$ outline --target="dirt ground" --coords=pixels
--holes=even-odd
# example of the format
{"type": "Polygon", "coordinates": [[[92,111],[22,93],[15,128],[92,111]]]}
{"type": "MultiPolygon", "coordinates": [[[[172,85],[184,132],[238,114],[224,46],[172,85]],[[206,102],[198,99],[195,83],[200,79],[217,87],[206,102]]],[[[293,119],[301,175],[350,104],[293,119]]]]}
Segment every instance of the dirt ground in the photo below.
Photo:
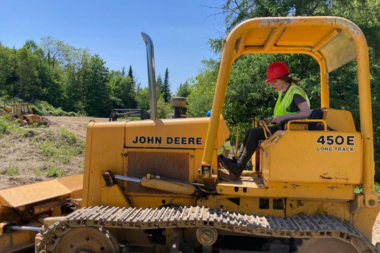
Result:
{"type": "MultiPolygon", "coordinates": [[[[37,150],[28,142],[23,139],[7,140],[5,141],[0,139],[0,185],[0,189],[41,181],[48,180],[49,178],[42,176],[37,176],[33,171],[34,168],[47,168],[49,165],[46,158],[39,154],[37,150]],[[20,174],[11,176],[7,174],[1,173],[3,171],[10,166],[19,170],[20,174]]],[[[46,117],[50,123],[50,129],[54,131],[58,131],[62,128],[66,129],[77,136],[80,141],[85,141],[87,124],[91,121],[104,122],[108,121],[108,118],[76,117],[56,117],[51,116],[46,117]]],[[[65,175],[70,175],[81,173],[76,167],[79,164],[84,164],[84,154],[75,157],[71,163],[66,165],[60,165],[65,172],[65,175]]],[[[380,243],[380,214],[378,216],[373,229],[373,234],[372,241],[374,244],[379,241],[380,243]]]]}
{"type": "Polygon", "coordinates": [[[92,121],[101,122],[106,122],[110,119],[106,118],[82,117],[63,117],[47,116],[49,117],[44,117],[49,120],[50,124],[50,128],[55,129],[65,128],[69,131],[73,133],[82,140],[84,141],[86,137],[86,128],[88,123],[92,121]]]}
{"type": "Polygon", "coordinates": [[[108,118],[78,117],[55,117],[51,116],[47,118],[49,122],[49,128],[28,128],[26,133],[15,135],[4,135],[0,137],[0,189],[2,189],[52,179],[46,176],[48,170],[52,168],[62,171],[64,176],[79,174],[83,173],[84,159],[84,153],[71,157],[68,163],[52,161],[52,159],[45,156],[33,144],[33,137],[37,136],[42,139],[51,132],[59,132],[63,128],[77,136],[78,142],[84,142],[86,135],[86,126],[91,121],[104,122],[108,121],[108,118]]]}

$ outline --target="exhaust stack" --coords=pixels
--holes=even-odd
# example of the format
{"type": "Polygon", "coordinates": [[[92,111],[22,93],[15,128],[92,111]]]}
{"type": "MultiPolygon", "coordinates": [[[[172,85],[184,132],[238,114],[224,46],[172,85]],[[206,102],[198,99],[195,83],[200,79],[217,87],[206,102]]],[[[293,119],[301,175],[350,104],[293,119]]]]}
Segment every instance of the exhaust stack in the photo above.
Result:
{"type": "Polygon", "coordinates": [[[149,86],[150,108],[150,113],[151,119],[156,120],[158,119],[157,107],[156,90],[155,70],[154,55],[154,48],[153,43],[149,35],[143,32],[141,32],[142,36],[143,39],[146,44],[147,54],[147,58],[148,80],[149,86]]]}

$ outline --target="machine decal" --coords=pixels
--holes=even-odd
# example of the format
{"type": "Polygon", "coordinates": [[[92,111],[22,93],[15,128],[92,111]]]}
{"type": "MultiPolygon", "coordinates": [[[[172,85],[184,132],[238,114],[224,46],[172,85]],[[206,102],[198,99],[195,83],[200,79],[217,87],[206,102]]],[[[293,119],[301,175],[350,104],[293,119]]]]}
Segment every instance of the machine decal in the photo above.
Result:
{"type": "Polygon", "coordinates": [[[338,136],[330,135],[322,135],[317,138],[317,144],[325,145],[323,146],[319,146],[317,147],[317,151],[325,151],[332,152],[330,151],[347,152],[354,152],[355,150],[353,146],[355,145],[355,136],[348,136],[336,135],[338,136]]]}
{"type": "MultiPolygon", "coordinates": [[[[167,137],[163,140],[166,141],[166,144],[181,145],[202,145],[202,138],[200,137],[167,137]]],[[[162,137],[152,136],[136,136],[132,142],[132,143],[137,144],[137,143],[142,144],[162,144],[162,137]]]]}

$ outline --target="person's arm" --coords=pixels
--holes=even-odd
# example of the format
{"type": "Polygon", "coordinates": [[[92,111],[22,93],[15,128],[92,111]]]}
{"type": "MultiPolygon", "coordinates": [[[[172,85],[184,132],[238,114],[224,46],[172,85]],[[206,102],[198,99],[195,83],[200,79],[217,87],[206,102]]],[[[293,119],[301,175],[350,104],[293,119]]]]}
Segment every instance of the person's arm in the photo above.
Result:
{"type": "Polygon", "coordinates": [[[301,111],[295,114],[289,114],[275,117],[272,121],[272,123],[280,124],[282,121],[292,119],[304,119],[309,117],[310,115],[310,109],[307,102],[305,101],[306,102],[302,102],[297,105],[300,110],[301,111]]]}

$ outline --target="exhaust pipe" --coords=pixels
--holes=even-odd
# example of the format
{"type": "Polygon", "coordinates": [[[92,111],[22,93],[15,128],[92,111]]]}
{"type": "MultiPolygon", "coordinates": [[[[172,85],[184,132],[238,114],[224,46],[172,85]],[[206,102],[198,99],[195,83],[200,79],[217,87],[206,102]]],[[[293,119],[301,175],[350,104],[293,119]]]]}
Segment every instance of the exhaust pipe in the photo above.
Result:
{"type": "Polygon", "coordinates": [[[149,35],[143,32],[141,32],[142,36],[143,39],[146,44],[147,54],[147,59],[148,79],[149,87],[150,105],[150,109],[151,119],[156,120],[158,119],[157,107],[156,90],[155,70],[154,55],[154,48],[153,43],[149,35]]]}

